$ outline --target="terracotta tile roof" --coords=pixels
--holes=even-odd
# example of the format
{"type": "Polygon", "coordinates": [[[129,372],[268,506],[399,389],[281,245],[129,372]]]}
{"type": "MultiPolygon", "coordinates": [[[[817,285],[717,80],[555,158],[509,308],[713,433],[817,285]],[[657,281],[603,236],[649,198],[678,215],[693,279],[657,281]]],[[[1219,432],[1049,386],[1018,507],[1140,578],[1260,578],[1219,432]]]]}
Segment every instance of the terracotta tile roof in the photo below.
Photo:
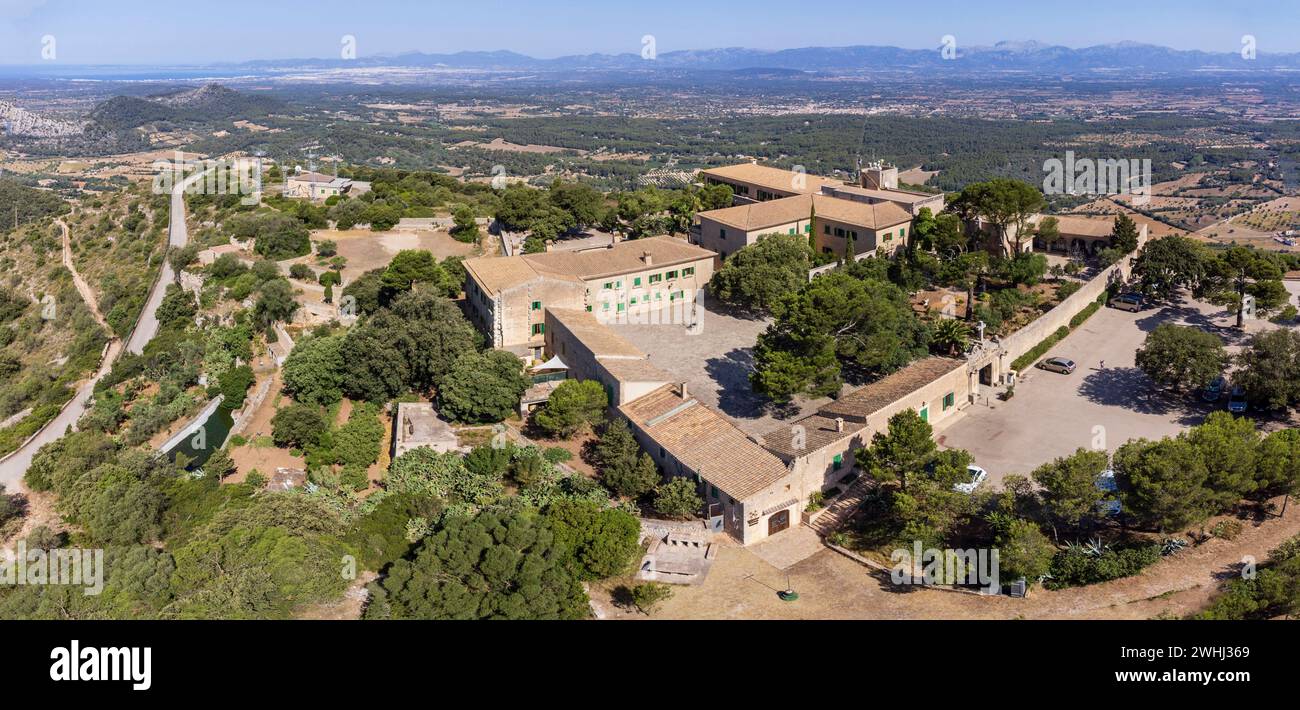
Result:
{"type": "Polygon", "coordinates": [[[556,320],[599,359],[606,358],[630,358],[643,360],[647,358],[646,354],[599,322],[592,313],[575,309],[547,308],[547,315],[556,320]]]}
{"type": "Polygon", "coordinates": [[[464,260],[463,265],[467,271],[487,293],[495,295],[504,289],[536,279],[540,277],[536,270],[526,261],[519,257],[475,257],[464,260]]]}
{"type": "Polygon", "coordinates": [[[793,171],[752,163],[741,164],[705,169],[700,172],[701,177],[712,177],[748,183],[774,190],[806,194],[818,193],[823,185],[842,185],[840,181],[809,174],[801,175],[793,171]],[[802,177],[802,186],[796,181],[796,177],[802,177]]]}
{"type": "Polygon", "coordinates": [[[822,195],[815,195],[812,200],[817,216],[873,230],[882,229],[910,222],[912,218],[911,212],[893,202],[868,203],[822,195]]]}
{"type": "Polygon", "coordinates": [[[1095,238],[1108,237],[1113,231],[1114,217],[1103,217],[1072,215],[1040,215],[1037,221],[1040,224],[1042,219],[1048,216],[1056,217],[1060,233],[1063,237],[1076,236],[1085,236],[1095,238]]]}
{"type": "Polygon", "coordinates": [[[773,485],[789,473],[785,464],[772,453],[748,437],[723,416],[693,398],[683,400],[678,384],[668,384],[619,408],[622,413],[657,444],[707,481],[736,500],[743,500],[773,485]]]}
{"type": "Polygon", "coordinates": [[[464,266],[488,293],[495,294],[501,290],[541,277],[557,278],[575,282],[635,272],[653,268],[674,266],[714,258],[715,253],[674,237],[659,236],[621,242],[608,248],[575,253],[561,251],[505,257],[477,257],[464,260],[464,266]],[[643,259],[647,253],[650,257],[650,266],[643,259]]]}
{"type": "Polygon", "coordinates": [[[683,239],[666,236],[656,236],[642,239],[622,241],[607,248],[574,253],[557,251],[518,256],[539,272],[580,278],[585,280],[640,271],[647,269],[688,263],[707,259],[712,260],[715,256],[714,252],[692,244],[683,239]],[[650,265],[644,260],[647,253],[650,258],[650,265]]]}
{"type": "Polygon", "coordinates": [[[831,419],[841,417],[847,420],[865,421],[869,416],[944,375],[964,365],[964,361],[946,357],[932,356],[912,363],[902,369],[864,387],[855,390],[820,408],[817,414],[831,419]]]}
{"type": "Polygon", "coordinates": [[[808,195],[801,195],[701,212],[699,216],[746,232],[777,227],[801,220],[810,220],[812,210],[812,197],[808,195]]]}
{"type": "Polygon", "coordinates": [[[854,421],[843,421],[843,431],[837,431],[835,417],[829,417],[818,414],[813,414],[791,423],[783,425],[763,435],[763,445],[778,455],[793,458],[807,454],[851,436],[865,428],[865,423],[854,421]],[[803,427],[803,447],[796,447],[795,426],[803,427]]]}
{"type": "Polygon", "coordinates": [[[868,203],[820,194],[816,195],[800,195],[699,213],[701,217],[747,232],[777,227],[812,218],[814,210],[817,216],[872,230],[883,229],[910,222],[912,218],[911,212],[892,202],[868,203]]]}

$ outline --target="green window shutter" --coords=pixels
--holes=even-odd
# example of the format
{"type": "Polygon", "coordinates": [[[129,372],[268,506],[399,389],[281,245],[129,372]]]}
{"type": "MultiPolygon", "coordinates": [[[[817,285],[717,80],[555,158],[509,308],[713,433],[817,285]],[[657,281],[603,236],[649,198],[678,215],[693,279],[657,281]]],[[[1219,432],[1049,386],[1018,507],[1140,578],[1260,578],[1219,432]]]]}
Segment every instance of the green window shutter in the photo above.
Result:
{"type": "Polygon", "coordinates": [[[635,277],[633,283],[633,285],[638,287],[642,285],[642,281],[641,277],[635,277]]]}
{"type": "Polygon", "coordinates": [[[539,301],[533,301],[531,305],[531,309],[535,311],[541,309],[541,302],[539,301]]]}
{"type": "Polygon", "coordinates": [[[834,469],[838,469],[841,468],[843,464],[843,454],[836,454],[833,458],[834,469]]]}

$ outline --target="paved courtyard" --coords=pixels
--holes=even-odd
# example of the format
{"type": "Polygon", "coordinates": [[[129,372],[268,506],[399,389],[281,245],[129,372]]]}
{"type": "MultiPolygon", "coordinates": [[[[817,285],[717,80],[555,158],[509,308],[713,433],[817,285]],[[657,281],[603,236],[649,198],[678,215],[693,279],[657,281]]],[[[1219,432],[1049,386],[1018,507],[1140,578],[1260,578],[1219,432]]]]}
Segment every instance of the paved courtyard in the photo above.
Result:
{"type": "Polygon", "coordinates": [[[703,327],[693,334],[683,324],[607,324],[612,330],[649,355],[651,362],[672,375],[675,380],[687,382],[694,397],[722,412],[747,434],[762,435],[777,427],[783,421],[809,413],[830,400],[826,398],[814,400],[801,400],[793,407],[776,415],[765,407],[767,400],[753,393],[748,377],[753,368],[752,350],[758,336],[768,326],[769,319],[750,319],[728,313],[707,295],[703,304],[703,327]]]}
{"type": "Polygon", "coordinates": [[[935,432],[942,446],[969,450],[977,463],[989,471],[989,485],[998,485],[1007,474],[1028,474],[1040,464],[1081,448],[1103,447],[1111,452],[1134,437],[1154,439],[1175,434],[1202,421],[1217,405],[1204,404],[1195,396],[1169,396],[1154,390],[1149,379],[1135,365],[1135,354],[1149,332],[1164,322],[1198,327],[1220,335],[1232,351],[1238,350],[1251,332],[1277,327],[1264,321],[1249,321],[1246,334],[1234,330],[1235,318],[1221,308],[1188,300],[1177,304],[1134,313],[1108,308],[1101,309],[1082,326],[1050,350],[1046,356],[1064,356],[1076,361],[1077,369],[1069,376],[1031,368],[1023,373],[1011,400],[1003,402],[989,395],[935,432]]]}

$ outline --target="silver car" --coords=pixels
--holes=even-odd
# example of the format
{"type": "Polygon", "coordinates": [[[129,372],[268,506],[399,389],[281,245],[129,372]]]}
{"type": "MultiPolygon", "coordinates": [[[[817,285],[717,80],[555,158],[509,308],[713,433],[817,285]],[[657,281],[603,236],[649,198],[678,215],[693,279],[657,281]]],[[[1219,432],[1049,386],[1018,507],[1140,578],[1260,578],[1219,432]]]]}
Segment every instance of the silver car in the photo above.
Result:
{"type": "Polygon", "coordinates": [[[1062,374],[1070,374],[1076,369],[1076,363],[1068,358],[1060,357],[1051,357],[1040,362],[1037,366],[1041,369],[1062,374]]]}

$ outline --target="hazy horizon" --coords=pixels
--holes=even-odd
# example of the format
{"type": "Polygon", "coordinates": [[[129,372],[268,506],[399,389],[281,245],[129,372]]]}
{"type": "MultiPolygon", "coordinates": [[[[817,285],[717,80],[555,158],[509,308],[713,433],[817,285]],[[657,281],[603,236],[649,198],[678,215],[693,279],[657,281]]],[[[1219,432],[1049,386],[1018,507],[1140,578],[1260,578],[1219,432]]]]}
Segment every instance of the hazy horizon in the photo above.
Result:
{"type": "Polygon", "coordinates": [[[1255,36],[1260,54],[1300,52],[1300,16],[1254,5],[1236,7],[1209,0],[1147,2],[1137,7],[1119,0],[1097,0],[1085,6],[1051,9],[1023,0],[976,3],[936,0],[911,13],[895,13],[896,3],[831,0],[801,9],[771,0],[754,0],[745,13],[678,0],[619,7],[583,0],[556,6],[510,0],[412,5],[376,0],[358,15],[355,4],[326,0],[307,7],[234,0],[218,5],[185,5],[137,0],[109,4],[82,0],[0,0],[0,63],[7,66],[62,65],[170,66],[236,64],[254,60],[338,59],[344,36],[354,37],[357,57],[383,57],[415,52],[430,54],[505,50],[541,59],[572,55],[640,53],[642,36],[654,35],[658,53],[740,47],[770,51],[806,47],[881,46],[921,49],[938,47],[945,34],[955,36],[958,46],[990,46],[1002,41],[1032,41],[1075,48],[1128,42],[1211,52],[1239,52],[1243,34],[1255,36]],[[52,39],[55,53],[42,53],[52,39]]]}

